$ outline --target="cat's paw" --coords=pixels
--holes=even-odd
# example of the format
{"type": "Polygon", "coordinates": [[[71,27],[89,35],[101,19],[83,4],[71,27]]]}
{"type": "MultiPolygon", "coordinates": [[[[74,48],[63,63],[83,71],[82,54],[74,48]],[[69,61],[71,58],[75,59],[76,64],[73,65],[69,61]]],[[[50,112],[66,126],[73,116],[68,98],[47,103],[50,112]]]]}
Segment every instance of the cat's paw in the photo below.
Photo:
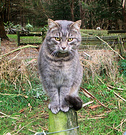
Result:
{"type": "Polygon", "coordinates": [[[65,112],[69,111],[69,106],[65,105],[62,105],[60,109],[61,109],[61,111],[65,112]]]}
{"type": "Polygon", "coordinates": [[[49,104],[48,107],[52,112],[52,113],[57,114],[58,113],[60,109],[59,105],[53,105],[49,104]]]}

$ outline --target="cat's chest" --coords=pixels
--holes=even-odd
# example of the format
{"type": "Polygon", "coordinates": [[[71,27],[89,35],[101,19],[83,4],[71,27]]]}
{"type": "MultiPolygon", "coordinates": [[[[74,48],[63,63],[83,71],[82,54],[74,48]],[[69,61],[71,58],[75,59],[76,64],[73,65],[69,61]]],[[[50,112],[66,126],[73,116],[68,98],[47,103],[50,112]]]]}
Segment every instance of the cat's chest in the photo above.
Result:
{"type": "Polygon", "coordinates": [[[73,66],[72,62],[59,62],[55,64],[54,65],[54,70],[64,75],[65,74],[66,76],[66,74],[71,72],[73,68],[73,66]]]}
{"type": "Polygon", "coordinates": [[[55,66],[54,73],[54,78],[55,82],[57,85],[61,85],[67,83],[69,83],[71,81],[73,74],[73,68],[71,63],[67,62],[68,63],[60,63],[55,66]]]}

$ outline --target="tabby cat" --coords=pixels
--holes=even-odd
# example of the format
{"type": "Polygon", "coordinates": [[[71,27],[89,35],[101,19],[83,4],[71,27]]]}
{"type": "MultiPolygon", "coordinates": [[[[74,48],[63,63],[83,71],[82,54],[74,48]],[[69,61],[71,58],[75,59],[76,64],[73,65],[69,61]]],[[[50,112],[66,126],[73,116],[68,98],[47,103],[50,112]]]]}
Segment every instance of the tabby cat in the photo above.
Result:
{"type": "Polygon", "coordinates": [[[60,20],[54,21],[50,19],[48,19],[48,24],[49,28],[45,39],[40,50],[39,54],[38,63],[39,71],[44,89],[47,93],[50,98],[50,103],[48,106],[54,114],[58,113],[60,109],[61,111],[66,112],[68,111],[70,107],[72,107],[76,110],[77,110],[81,109],[82,105],[82,101],[81,100],[78,96],[78,90],[80,86],[83,74],[83,70],[79,61],[78,48],[81,42],[81,37],[80,30],[81,20],[75,22],[64,20],[60,20]]]}

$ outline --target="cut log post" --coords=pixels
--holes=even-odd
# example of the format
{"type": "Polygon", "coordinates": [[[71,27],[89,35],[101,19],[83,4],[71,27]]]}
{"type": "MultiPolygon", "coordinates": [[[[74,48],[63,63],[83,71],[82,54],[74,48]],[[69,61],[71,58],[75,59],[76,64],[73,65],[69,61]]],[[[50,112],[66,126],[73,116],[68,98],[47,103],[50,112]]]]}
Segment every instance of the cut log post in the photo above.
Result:
{"type": "Polygon", "coordinates": [[[1,37],[0,39],[0,56],[1,54],[1,37]]]}
{"type": "Polygon", "coordinates": [[[71,109],[67,112],[66,113],[61,111],[56,114],[53,114],[49,109],[49,133],[52,133],[52,135],[79,135],[78,123],[77,118],[77,112],[75,110],[71,109]]]}
{"type": "Polygon", "coordinates": [[[121,56],[125,57],[125,50],[123,40],[119,35],[118,38],[118,46],[119,52],[121,55],[121,56]]]}
{"type": "Polygon", "coordinates": [[[20,31],[17,31],[17,46],[20,46],[20,31]]]}

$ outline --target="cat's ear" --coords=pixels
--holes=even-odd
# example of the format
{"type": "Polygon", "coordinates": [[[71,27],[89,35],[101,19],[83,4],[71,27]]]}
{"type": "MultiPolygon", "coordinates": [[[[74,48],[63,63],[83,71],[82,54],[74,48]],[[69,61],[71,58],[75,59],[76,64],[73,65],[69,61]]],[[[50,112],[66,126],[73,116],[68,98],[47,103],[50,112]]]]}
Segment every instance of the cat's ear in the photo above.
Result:
{"type": "Polygon", "coordinates": [[[70,25],[71,28],[75,28],[75,29],[79,30],[81,25],[81,20],[79,20],[75,22],[70,25]]]}
{"type": "Polygon", "coordinates": [[[51,29],[55,27],[59,27],[59,24],[52,20],[53,19],[48,19],[48,23],[49,29],[51,29]]]}

